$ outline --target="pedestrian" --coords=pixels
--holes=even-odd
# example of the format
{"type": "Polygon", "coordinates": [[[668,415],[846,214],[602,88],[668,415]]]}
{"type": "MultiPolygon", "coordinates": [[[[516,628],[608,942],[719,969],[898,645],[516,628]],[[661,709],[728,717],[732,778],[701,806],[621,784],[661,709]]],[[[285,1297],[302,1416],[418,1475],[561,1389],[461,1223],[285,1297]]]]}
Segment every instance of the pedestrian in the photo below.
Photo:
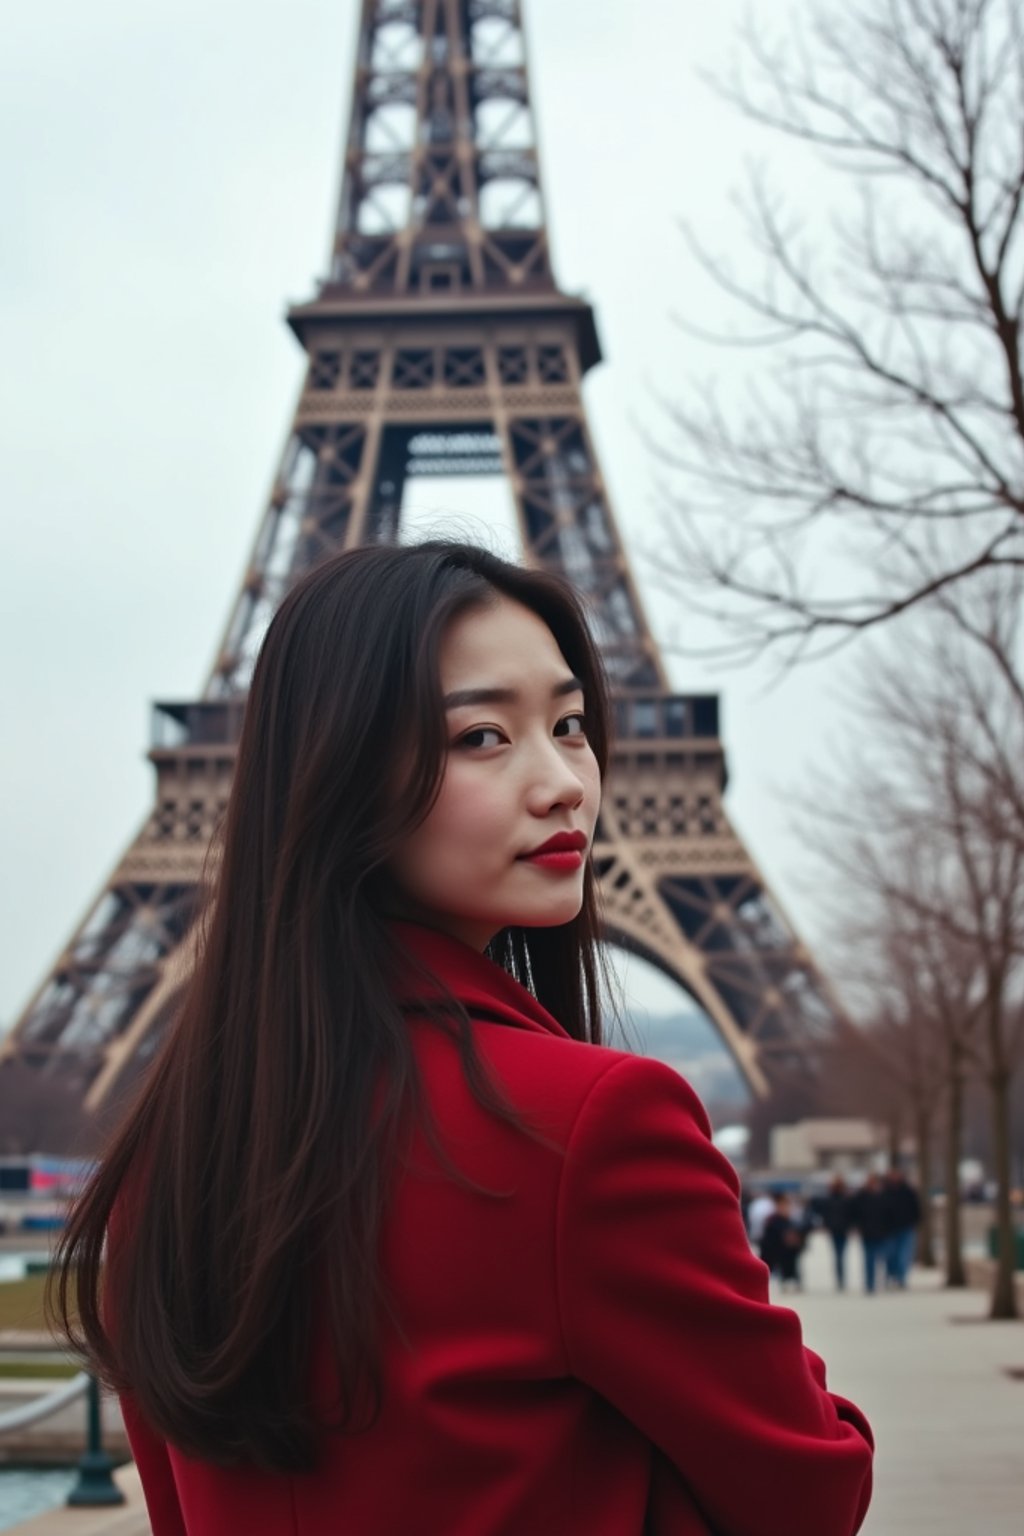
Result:
{"type": "Polygon", "coordinates": [[[819,1203],[818,1208],[822,1224],[828,1233],[832,1244],[836,1288],[841,1291],[846,1287],[845,1257],[853,1215],[851,1194],[843,1177],[838,1175],[832,1179],[826,1194],[819,1203]]]}
{"type": "Polygon", "coordinates": [[[921,1217],[921,1202],[917,1189],[908,1181],[899,1165],[894,1165],[887,1174],[883,1198],[886,1232],[886,1267],[888,1283],[895,1288],[906,1289],[915,1251],[917,1230],[921,1217]]]}
{"type": "Polygon", "coordinates": [[[804,1348],[796,1315],[771,1304],[765,1270],[748,1248],[733,1168],[714,1146],[705,1109],[673,1067],[602,1046],[596,871],[591,855],[608,752],[606,683],[582,602],[560,576],[514,566],[472,546],[437,541],[414,547],[366,546],[327,559],[293,586],[271,621],[252,675],[215,874],[217,883],[165,1046],[72,1215],[60,1250],[63,1326],[118,1392],[156,1536],[405,1536],[501,1536],[530,1532],[575,1536],[692,1536],[759,1530],[784,1492],[786,1536],[852,1536],[870,1495],[871,1433],[858,1408],[827,1391],[822,1362],[804,1348]]]}
{"type": "Polygon", "coordinates": [[[851,1200],[851,1225],[858,1231],[862,1244],[864,1264],[864,1288],[868,1294],[875,1293],[878,1275],[884,1268],[888,1233],[883,1181],[878,1172],[872,1172],[851,1200]]]}
{"type": "Polygon", "coordinates": [[[773,1211],[765,1223],[760,1245],[761,1258],[771,1272],[781,1283],[783,1289],[799,1290],[801,1286],[799,1260],[804,1244],[804,1233],[795,1216],[792,1200],[785,1192],[779,1192],[775,1198],[773,1211]]]}
{"type": "Polygon", "coordinates": [[[766,1223],[775,1210],[777,1192],[767,1193],[763,1191],[751,1200],[747,1212],[747,1228],[751,1244],[759,1250],[766,1223]]]}

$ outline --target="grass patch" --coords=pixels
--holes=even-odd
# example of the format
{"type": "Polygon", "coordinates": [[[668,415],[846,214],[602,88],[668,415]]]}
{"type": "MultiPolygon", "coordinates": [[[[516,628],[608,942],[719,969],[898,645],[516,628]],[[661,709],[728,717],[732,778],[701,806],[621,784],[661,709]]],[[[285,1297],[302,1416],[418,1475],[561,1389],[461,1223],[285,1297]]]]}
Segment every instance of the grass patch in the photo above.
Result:
{"type": "Polygon", "coordinates": [[[49,1361],[0,1360],[0,1382],[7,1380],[61,1380],[74,1378],[81,1368],[77,1363],[60,1358],[49,1361]]]}
{"type": "Polygon", "coordinates": [[[35,1331],[44,1331],[46,1327],[43,1312],[43,1296],[46,1280],[45,1274],[35,1274],[18,1281],[13,1281],[0,1284],[0,1329],[19,1329],[35,1331]]]}

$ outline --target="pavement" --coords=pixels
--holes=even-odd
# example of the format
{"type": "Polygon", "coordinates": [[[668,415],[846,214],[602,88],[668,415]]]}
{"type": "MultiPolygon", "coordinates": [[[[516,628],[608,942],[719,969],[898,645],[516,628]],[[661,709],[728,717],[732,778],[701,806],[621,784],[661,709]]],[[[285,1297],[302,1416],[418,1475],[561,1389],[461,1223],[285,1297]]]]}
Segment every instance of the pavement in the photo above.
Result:
{"type": "MultiPolygon", "coordinates": [[[[909,1291],[880,1292],[871,1297],[856,1288],[837,1295],[831,1276],[831,1250],[826,1235],[815,1234],[804,1256],[804,1292],[776,1296],[800,1314],[806,1343],[825,1358],[830,1388],[854,1400],[866,1412],[876,1436],[875,1493],[861,1536],[1019,1536],[1024,1529],[1024,1322],[989,1322],[987,1293],[982,1290],[945,1291],[935,1271],[914,1270],[909,1291]]],[[[848,1283],[859,1288],[863,1279],[858,1244],[853,1240],[847,1256],[848,1283]]]]}
{"type": "MultiPolygon", "coordinates": [[[[909,1291],[862,1294],[860,1256],[855,1242],[847,1256],[851,1290],[835,1293],[827,1237],[815,1234],[804,1257],[804,1291],[777,1295],[776,1300],[800,1313],[806,1342],[827,1360],[830,1387],[855,1401],[867,1413],[876,1435],[875,1494],[861,1536],[1019,1536],[1024,1528],[1024,1322],[994,1323],[987,1320],[988,1297],[984,1290],[945,1291],[937,1273],[916,1270],[909,1291]]],[[[130,1502],[113,1511],[58,1510],[17,1527],[10,1536],[147,1536],[149,1530],[135,1470],[129,1465],[118,1474],[130,1502]]]]}

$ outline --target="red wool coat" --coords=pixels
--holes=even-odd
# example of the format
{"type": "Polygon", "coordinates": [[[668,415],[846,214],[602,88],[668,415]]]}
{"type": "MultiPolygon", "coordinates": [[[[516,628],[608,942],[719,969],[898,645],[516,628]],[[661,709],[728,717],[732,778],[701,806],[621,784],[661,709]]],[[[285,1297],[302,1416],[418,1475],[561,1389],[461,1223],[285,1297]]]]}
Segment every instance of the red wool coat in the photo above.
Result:
{"type": "MultiPolygon", "coordinates": [[[[143,1424],[129,1399],[122,1403],[156,1536],[675,1536],[853,1536],[871,1495],[871,1434],[858,1408],[826,1391],[823,1362],[803,1347],[797,1315],[769,1302],[767,1269],[751,1252],[741,1219],[735,1174],[711,1143],[705,1111],[682,1077],[663,1063],[573,1041],[529,994],[484,956],[427,929],[400,924],[398,935],[466,1005],[476,1045],[514,1104],[554,1146],[532,1140],[480,1108],[466,1085],[455,1046],[428,1020],[409,1014],[409,1025],[428,1098],[450,1156],[476,1182],[507,1196],[494,1200],[447,1178],[421,1135],[398,1181],[383,1237],[383,1269],[408,1341],[384,1332],[385,1399],[379,1422],[359,1436],[333,1436],[317,1472],[291,1476],[219,1468],[181,1455],[143,1424]]],[[[330,1401],[330,1369],[323,1348],[312,1365],[317,1388],[330,1401]]]]}

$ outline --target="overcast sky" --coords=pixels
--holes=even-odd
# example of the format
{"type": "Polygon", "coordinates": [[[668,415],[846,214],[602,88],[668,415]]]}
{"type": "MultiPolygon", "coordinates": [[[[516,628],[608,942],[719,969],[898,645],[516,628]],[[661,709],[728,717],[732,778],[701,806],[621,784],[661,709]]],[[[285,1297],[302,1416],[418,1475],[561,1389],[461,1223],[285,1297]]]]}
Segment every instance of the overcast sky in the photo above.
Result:
{"type": "MultiPolygon", "coordinates": [[[[0,1022],[13,1021],[136,831],[152,802],[153,773],[146,759],[149,701],[198,695],[255,533],[303,374],[303,355],[281,320],[286,303],[308,298],[326,262],[351,82],[358,0],[52,0],[7,11],[0,74],[0,323],[4,339],[0,402],[4,490],[0,529],[0,1022]]],[[[671,322],[674,311],[706,320],[720,302],[688,257],[677,223],[684,213],[742,264],[728,205],[746,154],[761,147],[697,77],[699,68],[724,64],[740,14],[779,15],[771,0],[534,0],[527,6],[530,52],[556,272],[563,287],[595,302],[607,361],[588,378],[585,399],[616,512],[630,549],[654,543],[654,468],[641,428],[659,424],[654,393],[683,390],[709,362],[671,322]]],[[[782,902],[813,941],[816,899],[795,878],[800,854],[779,794],[806,781],[837,728],[836,667],[824,663],[767,694],[765,669],[727,674],[672,659],[673,684],[684,691],[720,687],[732,778],[727,807],[782,902]]],[[[683,610],[652,591],[640,554],[635,565],[657,633],[694,636],[683,610]]],[[[418,514],[443,515],[436,487],[416,492],[418,514]]]]}

